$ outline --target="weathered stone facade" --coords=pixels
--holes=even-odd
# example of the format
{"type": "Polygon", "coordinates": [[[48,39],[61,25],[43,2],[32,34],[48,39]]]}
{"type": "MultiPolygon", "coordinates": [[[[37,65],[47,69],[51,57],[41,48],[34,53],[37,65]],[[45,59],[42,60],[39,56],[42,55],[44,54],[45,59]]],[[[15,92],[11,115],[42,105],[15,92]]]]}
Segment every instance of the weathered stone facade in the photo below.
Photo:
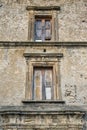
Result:
{"type": "Polygon", "coordinates": [[[13,107],[8,107],[6,108],[2,107],[0,112],[1,114],[1,119],[0,124],[2,124],[2,128],[6,130],[11,129],[18,129],[16,130],[22,129],[26,129],[24,130],[30,129],[34,130],[35,129],[41,129],[41,130],[45,129],[66,130],[81,130],[86,127],[83,124],[83,118],[84,112],[83,112],[77,107],[76,109],[75,107],[63,106],[54,103],[52,104],[46,104],[36,103],[35,105],[33,104],[28,105],[30,106],[13,107]]]}
{"type": "Polygon", "coordinates": [[[45,129],[66,130],[87,130],[87,68],[87,61],[86,63],[87,55],[87,1],[85,0],[32,0],[0,0],[0,130],[17,130],[21,129],[26,130],[30,129],[33,130],[37,129],[41,130],[45,129]],[[32,85],[34,69],[36,67],[51,67],[54,81],[53,86],[53,100],[33,100],[33,90],[32,85]],[[52,41],[42,42],[34,42],[34,27],[35,15],[39,15],[44,16],[52,15],[52,32],[52,41]]]}
{"type": "Polygon", "coordinates": [[[58,35],[59,41],[86,41],[87,39],[87,16],[87,4],[86,0],[76,0],[78,1],[72,0],[43,0],[45,1],[41,0],[0,0],[0,39],[6,41],[27,41],[28,39],[28,24],[29,14],[27,10],[26,9],[27,6],[41,6],[39,5],[48,6],[55,6],[55,5],[60,7],[61,9],[58,14],[58,35]]]}

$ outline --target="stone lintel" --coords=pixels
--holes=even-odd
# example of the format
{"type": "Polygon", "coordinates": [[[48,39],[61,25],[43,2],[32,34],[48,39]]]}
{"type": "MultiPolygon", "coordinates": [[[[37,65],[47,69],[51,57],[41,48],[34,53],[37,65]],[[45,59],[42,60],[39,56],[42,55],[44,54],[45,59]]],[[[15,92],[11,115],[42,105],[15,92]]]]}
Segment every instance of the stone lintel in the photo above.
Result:
{"type": "Polygon", "coordinates": [[[52,10],[60,10],[60,6],[28,6],[27,5],[26,10],[38,10],[36,11],[41,10],[49,10],[47,11],[52,10]]]}
{"type": "Polygon", "coordinates": [[[52,57],[50,58],[55,57],[63,57],[63,54],[61,53],[49,53],[43,52],[45,53],[25,53],[23,54],[25,58],[26,57],[52,57]]]}

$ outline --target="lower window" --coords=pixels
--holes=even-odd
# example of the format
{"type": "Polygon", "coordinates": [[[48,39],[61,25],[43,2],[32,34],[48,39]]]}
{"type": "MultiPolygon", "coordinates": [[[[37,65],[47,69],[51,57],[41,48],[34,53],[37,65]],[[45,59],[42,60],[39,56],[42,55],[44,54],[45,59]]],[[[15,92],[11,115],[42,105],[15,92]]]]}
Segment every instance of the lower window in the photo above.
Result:
{"type": "Polygon", "coordinates": [[[36,100],[52,100],[53,98],[53,68],[51,67],[34,67],[33,72],[33,93],[32,91],[33,95],[33,99],[36,100]]]}

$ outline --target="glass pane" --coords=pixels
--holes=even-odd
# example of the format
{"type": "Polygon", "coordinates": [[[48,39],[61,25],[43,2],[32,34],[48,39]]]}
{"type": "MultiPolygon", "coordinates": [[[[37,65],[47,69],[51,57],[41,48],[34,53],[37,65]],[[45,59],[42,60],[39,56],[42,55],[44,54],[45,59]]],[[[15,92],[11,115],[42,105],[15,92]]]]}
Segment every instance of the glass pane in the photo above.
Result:
{"type": "Polygon", "coordinates": [[[52,69],[50,68],[45,68],[41,67],[43,68],[39,67],[41,68],[35,68],[34,71],[34,99],[37,100],[51,100],[53,96],[52,91],[52,87],[53,83],[52,79],[53,81],[52,76],[52,69]]]}
{"type": "Polygon", "coordinates": [[[42,30],[36,30],[36,39],[39,40],[41,39],[42,35],[42,30]]]}
{"type": "Polygon", "coordinates": [[[35,70],[34,75],[34,99],[39,100],[43,99],[42,98],[42,78],[41,71],[39,70],[35,70]]]}
{"type": "Polygon", "coordinates": [[[51,99],[51,95],[52,97],[51,93],[52,83],[52,69],[48,70],[45,70],[45,82],[44,80],[45,84],[45,89],[46,99],[51,99]]]}
{"type": "Polygon", "coordinates": [[[41,20],[36,20],[35,27],[35,40],[41,40],[42,36],[42,24],[41,20]]]}
{"type": "Polygon", "coordinates": [[[50,29],[51,28],[51,24],[50,20],[46,20],[45,23],[45,25],[46,29],[50,29]]]}
{"type": "Polygon", "coordinates": [[[51,88],[46,88],[46,99],[49,99],[47,100],[51,99],[51,88]]]}
{"type": "Polygon", "coordinates": [[[40,20],[36,20],[36,29],[42,29],[42,21],[40,20]]]}
{"type": "Polygon", "coordinates": [[[45,35],[45,40],[50,40],[51,38],[51,31],[47,29],[45,35]]]}

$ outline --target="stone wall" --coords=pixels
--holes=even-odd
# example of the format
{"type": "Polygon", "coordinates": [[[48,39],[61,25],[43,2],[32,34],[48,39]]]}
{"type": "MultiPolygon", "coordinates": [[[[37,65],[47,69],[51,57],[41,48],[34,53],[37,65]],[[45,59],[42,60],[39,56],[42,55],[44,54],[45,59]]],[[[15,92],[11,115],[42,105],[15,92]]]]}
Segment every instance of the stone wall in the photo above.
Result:
{"type": "MultiPolygon", "coordinates": [[[[86,130],[87,128],[87,61],[86,63],[87,57],[87,1],[85,0],[0,0],[0,130],[21,130],[19,129],[26,130],[38,130],[36,129],[42,130],[46,129],[47,130],[86,130]],[[61,54],[64,56],[59,59],[54,60],[57,67],[56,61],[58,60],[58,64],[59,70],[56,72],[60,72],[55,77],[58,79],[59,85],[61,91],[60,92],[62,96],[61,101],[55,100],[57,101],[39,101],[25,100],[26,94],[26,88],[27,74],[26,76],[27,68],[27,59],[23,54],[29,54],[34,55],[34,53],[41,54],[46,56],[47,54],[46,62],[49,62],[49,54],[54,54],[52,55],[61,54]],[[29,6],[43,6],[59,6],[61,10],[58,10],[58,21],[56,21],[58,24],[58,40],[57,42],[39,43],[32,42],[28,41],[29,37],[29,19],[30,17],[29,12],[26,8],[29,6]]],[[[38,59],[34,57],[34,60],[38,61],[38,59]]],[[[51,58],[50,56],[51,61],[53,62],[51,58]]],[[[54,12],[56,15],[55,11],[54,12]]]]}
{"type": "Polygon", "coordinates": [[[56,5],[60,6],[61,9],[58,14],[58,35],[59,41],[86,41],[87,39],[87,10],[87,4],[86,0],[50,0],[29,0],[0,0],[0,40],[5,41],[28,41],[28,27],[29,17],[29,13],[26,9],[27,6],[40,6],[41,5],[45,6],[56,5]]]}
{"type": "Polygon", "coordinates": [[[49,44],[45,43],[42,47],[41,43],[33,44],[35,43],[24,42],[26,43],[21,42],[21,43],[14,42],[12,43],[0,43],[0,105],[20,105],[22,104],[22,100],[25,99],[26,78],[26,60],[24,56],[22,55],[25,53],[31,53],[31,55],[35,52],[40,53],[54,53],[54,54],[58,53],[62,53],[64,55],[63,56],[60,61],[60,75],[59,73],[60,80],[60,84],[62,96],[62,100],[66,102],[66,104],[81,105],[86,105],[87,103],[87,65],[86,61],[87,57],[87,50],[86,52],[87,47],[86,47],[83,42],[81,47],[78,42],[76,47],[74,42],[74,47],[72,42],[70,46],[69,47],[69,43],[65,43],[64,47],[63,45],[62,47],[62,43],[53,43],[49,44]],[[44,52],[44,48],[47,51],[45,52],[44,52]],[[3,99],[3,103],[2,101],[3,99]]]}

